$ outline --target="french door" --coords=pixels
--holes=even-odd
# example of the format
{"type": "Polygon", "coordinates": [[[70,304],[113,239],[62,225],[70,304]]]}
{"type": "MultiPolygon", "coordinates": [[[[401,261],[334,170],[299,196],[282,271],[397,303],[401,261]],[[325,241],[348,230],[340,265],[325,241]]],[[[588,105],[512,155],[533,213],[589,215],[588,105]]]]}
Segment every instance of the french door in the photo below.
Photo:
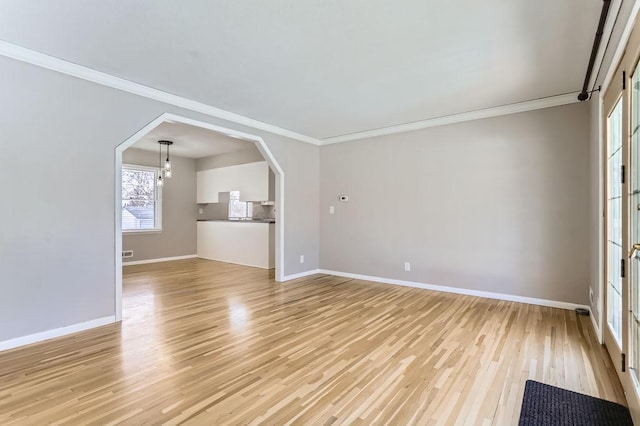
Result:
{"type": "Polygon", "coordinates": [[[640,68],[638,62],[640,55],[640,27],[636,24],[612,82],[603,95],[604,125],[605,215],[604,257],[605,271],[603,336],[605,345],[610,355],[622,384],[635,421],[640,421],[640,68]]]}
{"type": "Polygon", "coordinates": [[[623,368],[622,364],[628,350],[628,339],[623,338],[627,332],[628,310],[623,308],[627,299],[624,292],[629,287],[622,284],[626,273],[625,238],[623,238],[625,225],[624,208],[625,204],[623,194],[626,188],[623,182],[626,177],[626,163],[623,159],[627,153],[628,148],[623,142],[623,135],[625,127],[625,111],[624,92],[621,85],[613,84],[604,97],[605,124],[605,172],[606,177],[605,206],[606,210],[605,247],[605,324],[603,335],[605,344],[612,359],[618,365],[621,373],[623,368]]]}

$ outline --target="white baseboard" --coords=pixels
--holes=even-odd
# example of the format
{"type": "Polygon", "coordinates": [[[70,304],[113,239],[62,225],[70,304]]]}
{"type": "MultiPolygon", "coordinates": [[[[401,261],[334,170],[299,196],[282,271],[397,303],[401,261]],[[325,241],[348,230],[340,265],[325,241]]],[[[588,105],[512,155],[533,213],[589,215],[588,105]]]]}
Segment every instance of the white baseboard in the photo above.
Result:
{"type": "Polygon", "coordinates": [[[249,267],[262,269],[267,270],[274,269],[275,267],[276,266],[271,266],[267,267],[259,265],[248,264],[235,262],[231,262],[227,260],[224,260],[213,258],[198,257],[197,255],[193,257],[197,257],[204,260],[208,260],[235,265],[245,266],[249,267]]]}
{"type": "Polygon", "coordinates": [[[371,276],[320,269],[316,273],[320,273],[342,277],[382,283],[412,287],[443,292],[450,293],[502,300],[563,309],[574,310],[577,308],[584,308],[589,309],[589,306],[565,302],[520,296],[461,288],[415,282],[371,276]]]}
{"type": "Polygon", "coordinates": [[[115,315],[113,315],[67,326],[16,338],[0,342],[0,351],[11,349],[30,344],[63,336],[116,322],[115,319],[115,315]]]}
{"type": "MultiPolygon", "coordinates": [[[[596,323],[593,313],[588,306],[565,302],[511,295],[430,284],[385,278],[320,269],[315,269],[283,277],[283,282],[318,274],[324,274],[367,281],[418,288],[436,291],[494,299],[551,307],[572,310],[579,308],[589,309],[592,323],[598,339],[602,344],[601,330],[596,323]]],[[[82,331],[116,322],[113,315],[89,321],[8,340],[0,342],[0,351],[11,349],[38,342],[82,331]]],[[[150,263],[192,258],[196,257],[195,255],[172,258],[156,259],[138,262],[150,263]]]]}
{"type": "Polygon", "coordinates": [[[296,279],[305,277],[316,274],[321,273],[321,270],[317,269],[313,269],[315,270],[311,270],[295,274],[289,275],[282,277],[282,282],[288,281],[296,279]]]}
{"type": "Polygon", "coordinates": [[[198,256],[195,254],[191,255],[188,255],[171,257],[151,259],[135,261],[123,262],[122,265],[125,266],[137,265],[164,262],[188,259],[195,258],[198,256]]]}

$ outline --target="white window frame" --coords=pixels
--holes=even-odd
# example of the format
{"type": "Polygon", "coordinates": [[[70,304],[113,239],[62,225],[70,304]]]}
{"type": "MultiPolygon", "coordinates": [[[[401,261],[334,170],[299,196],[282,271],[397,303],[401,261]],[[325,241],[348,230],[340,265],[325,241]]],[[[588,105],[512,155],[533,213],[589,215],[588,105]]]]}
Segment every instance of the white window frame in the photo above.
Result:
{"type": "MultiPolygon", "coordinates": [[[[156,182],[156,190],[155,209],[155,227],[148,229],[134,229],[128,230],[122,229],[122,233],[128,235],[135,234],[162,233],[162,191],[163,187],[157,187],[157,181],[158,177],[161,172],[159,168],[139,165],[136,164],[122,163],[122,172],[123,172],[127,169],[139,170],[144,171],[154,172],[154,182],[156,182]]],[[[122,173],[121,173],[120,179],[122,180],[122,173]]]]}

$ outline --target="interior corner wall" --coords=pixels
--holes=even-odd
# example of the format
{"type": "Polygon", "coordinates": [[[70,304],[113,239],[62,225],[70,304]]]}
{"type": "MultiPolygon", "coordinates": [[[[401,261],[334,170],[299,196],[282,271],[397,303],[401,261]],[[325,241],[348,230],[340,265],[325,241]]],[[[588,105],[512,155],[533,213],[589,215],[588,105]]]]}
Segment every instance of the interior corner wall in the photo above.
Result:
{"type": "MultiPolygon", "coordinates": [[[[162,188],[162,232],[123,233],[123,250],[133,250],[133,256],[123,261],[132,261],[156,259],[196,254],[196,219],[196,173],[195,168],[196,160],[177,156],[171,155],[172,166],[174,171],[172,179],[167,179],[162,188]]],[[[123,151],[123,164],[130,164],[154,167],[158,167],[158,153],[132,148],[123,151]]]]}
{"type": "Polygon", "coordinates": [[[590,245],[589,107],[586,103],[557,107],[321,147],[320,154],[321,167],[320,266],[326,270],[580,304],[587,304],[590,254],[586,248],[590,245]],[[349,202],[338,202],[338,195],[349,195],[349,202]],[[403,272],[404,262],[411,262],[411,272],[403,272]],[[335,214],[329,214],[329,206],[335,206],[335,214]]]}
{"type": "Polygon", "coordinates": [[[115,148],[149,123],[166,112],[244,132],[262,137],[285,174],[284,274],[289,275],[317,269],[319,254],[319,151],[318,147],[121,91],[4,57],[0,57],[0,127],[3,131],[3,155],[10,159],[0,170],[0,180],[5,183],[2,190],[2,221],[6,226],[0,227],[0,263],[2,296],[0,300],[0,342],[115,315],[115,148]],[[299,264],[299,254],[304,254],[307,262],[299,264]]]}

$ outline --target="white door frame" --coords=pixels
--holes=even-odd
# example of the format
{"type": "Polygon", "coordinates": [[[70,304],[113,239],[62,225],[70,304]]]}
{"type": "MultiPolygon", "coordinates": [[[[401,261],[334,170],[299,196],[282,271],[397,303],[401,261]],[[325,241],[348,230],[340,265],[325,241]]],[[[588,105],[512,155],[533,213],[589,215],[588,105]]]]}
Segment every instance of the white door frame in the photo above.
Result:
{"type": "Polygon", "coordinates": [[[284,272],[284,173],[264,140],[258,136],[196,120],[169,113],[164,113],[141,129],[115,148],[115,309],[115,315],[116,321],[122,321],[122,214],[121,210],[122,184],[122,156],[124,151],[161,124],[165,122],[186,124],[214,131],[236,138],[254,142],[256,146],[270,166],[275,175],[276,181],[276,214],[275,257],[276,261],[275,272],[275,281],[283,282],[284,272]]]}
{"type": "MultiPolygon", "coordinates": [[[[613,106],[620,95],[623,105],[623,158],[622,162],[626,167],[626,183],[622,190],[623,202],[622,209],[623,231],[622,256],[626,261],[627,274],[622,283],[623,297],[623,306],[622,352],[627,354],[626,368],[622,371],[619,359],[612,359],[625,394],[634,423],[640,421],[640,388],[636,376],[631,370],[638,370],[638,366],[633,364],[632,351],[632,336],[629,330],[630,322],[632,279],[637,279],[629,265],[626,254],[633,242],[629,231],[630,219],[630,208],[629,203],[631,196],[628,184],[633,182],[632,176],[636,172],[631,161],[631,132],[629,120],[633,112],[632,107],[631,85],[633,73],[637,70],[640,53],[640,24],[637,20],[640,1],[636,0],[633,7],[632,18],[627,24],[623,38],[616,52],[616,57],[609,72],[602,91],[600,109],[600,122],[602,142],[601,154],[602,158],[601,165],[603,173],[601,173],[603,194],[606,194],[607,177],[605,163],[607,156],[605,152],[607,140],[607,120],[613,106]],[[615,88],[610,88],[611,84],[616,84],[615,88]]],[[[608,326],[606,311],[606,297],[601,297],[603,304],[601,319],[601,328],[604,336],[608,326]]],[[[602,295],[606,296],[606,274],[602,274],[602,295]]],[[[604,229],[606,230],[604,196],[602,199],[604,229]]],[[[610,355],[609,346],[615,346],[615,342],[611,344],[604,337],[605,344],[610,355]]],[[[603,248],[606,241],[603,232],[601,244],[603,248]]],[[[600,263],[604,266],[606,261],[604,255],[600,263]]]]}

